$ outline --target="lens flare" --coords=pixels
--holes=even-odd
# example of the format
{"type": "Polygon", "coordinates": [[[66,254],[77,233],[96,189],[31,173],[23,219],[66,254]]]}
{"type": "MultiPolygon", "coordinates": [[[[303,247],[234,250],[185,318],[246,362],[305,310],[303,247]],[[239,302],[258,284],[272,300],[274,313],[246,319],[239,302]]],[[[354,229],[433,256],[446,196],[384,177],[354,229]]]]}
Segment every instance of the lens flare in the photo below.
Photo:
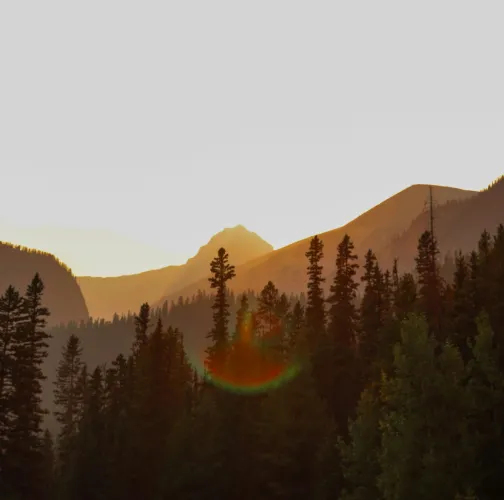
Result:
{"type": "Polygon", "coordinates": [[[277,334],[263,335],[259,338],[254,337],[252,325],[252,315],[249,314],[240,327],[237,336],[231,343],[226,352],[213,353],[211,360],[203,361],[204,356],[198,356],[199,361],[196,365],[196,370],[204,372],[208,380],[218,387],[237,393],[255,393],[267,391],[283,384],[297,375],[300,370],[300,364],[294,361],[286,360],[282,351],[281,340],[281,335],[277,334]]]}

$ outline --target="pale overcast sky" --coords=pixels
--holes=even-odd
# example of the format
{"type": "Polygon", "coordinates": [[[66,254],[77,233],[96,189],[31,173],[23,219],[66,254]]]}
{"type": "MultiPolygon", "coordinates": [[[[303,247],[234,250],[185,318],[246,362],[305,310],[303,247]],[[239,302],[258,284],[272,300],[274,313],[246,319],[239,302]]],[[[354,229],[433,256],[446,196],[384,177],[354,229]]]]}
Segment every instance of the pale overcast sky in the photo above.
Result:
{"type": "Polygon", "coordinates": [[[340,225],[410,184],[426,182],[479,190],[504,171],[504,84],[502,58],[504,39],[502,2],[434,1],[235,1],[153,1],[145,0],[27,1],[5,0],[0,3],[0,218],[3,237],[55,252],[78,274],[114,275],[183,262],[220,229],[242,223],[277,247],[340,225]],[[57,228],[81,229],[69,233],[70,244],[57,228]]]}

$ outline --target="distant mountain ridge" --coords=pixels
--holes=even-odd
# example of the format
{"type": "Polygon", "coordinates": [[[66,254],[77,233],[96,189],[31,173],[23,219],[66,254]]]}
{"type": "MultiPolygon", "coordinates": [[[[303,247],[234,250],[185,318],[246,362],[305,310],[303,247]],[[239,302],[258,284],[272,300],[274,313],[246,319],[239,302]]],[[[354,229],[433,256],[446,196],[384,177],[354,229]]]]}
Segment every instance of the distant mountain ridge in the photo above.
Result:
{"type": "Polygon", "coordinates": [[[258,235],[248,230],[242,224],[234,227],[225,229],[215,235],[192,257],[183,265],[167,267],[136,274],[123,276],[102,278],[96,277],[78,277],[77,281],[84,295],[91,316],[97,318],[111,319],[115,313],[121,314],[130,311],[137,311],[140,305],[145,302],[155,302],[162,296],[170,293],[202,278],[208,273],[210,263],[220,247],[225,247],[233,256],[233,263],[241,264],[273,251],[273,247],[258,235]]]}
{"type": "MultiPolygon", "coordinates": [[[[425,209],[429,194],[429,185],[419,184],[405,189],[362,214],[344,226],[319,235],[325,245],[323,263],[327,279],[325,286],[330,287],[330,278],[334,272],[337,247],[345,233],[349,234],[355,245],[357,254],[362,258],[364,253],[371,247],[378,254],[397,236],[408,229],[414,219],[418,217],[425,209]]],[[[306,290],[306,259],[305,254],[309,245],[310,237],[274,251],[241,265],[236,264],[236,277],[230,283],[231,289],[238,293],[251,289],[256,291],[261,290],[268,280],[272,280],[279,289],[287,293],[299,293],[306,290]]],[[[442,186],[433,186],[437,202],[442,204],[455,200],[467,200],[477,195],[477,191],[472,191],[442,186]]],[[[160,306],[165,301],[175,300],[179,296],[191,296],[199,290],[208,290],[208,283],[205,278],[159,298],[153,305],[160,306]]],[[[233,253],[229,251],[231,263],[235,263],[233,253]]]]}
{"type": "Polygon", "coordinates": [[[14,245],[10,243],[0,242],[0,293],[4,293],[8,286],[12,285],[24,295],[27,286],[37,271],[45,285],[44,298],[44,305],[49,308],[51,314],[47,324],[52,325],[74,321],[84,321],[88,319],[89,315],[84,297],[76,279],[69,268],[52,254],[14,245]]]}
{"type": "MultiPolygon", "coordinates": [[[[137,274],[110,278],[78,277],[77,280],[85,297],[91,316],[98,318],[111,319],[113,315],[137,311],[141,303],[148,302],[154,306],[160,306],[166,301],[177,300],[179,296],[189,297],[201,290],[208,290],[209,265],[221,245],[230,253],[230,261],[237,267],[237,277],[231,281],[231,288],[238,293],[249,289],[260,291],[270,278],[285,293],[299,293],[306,290],[306,260],[305,253],[309,244],[310,237],[276,250],[256,234],[252,233],[241,225],[221,231],[216,235],[182,266],[172,266],[137,274]]],[[[344,226],[319,235],[323,239],[325,246],[324,266],[327,280],[325,286],[329,287],[334,270],[337,247],[345,233],[349,234],[354,242],[357,253],[361,259],[369,247],[380,257],[391,259],[390,245],[411,229],[412,222],[424,216],[429,195],[429,185],[419,184],[408,187],[362,214],[344,226]]],[[[462,203],[478,196],[478,192],[442,186],[434,186],[434,195],[438,205],[462,203]]],[[[419,234],[417,232],[414,251],[419,234]]]]}
{"type": "MultiPolygon", "coordinates": [[[[504,177],[501,177],[486,189],[480,192],[475,196],[443,204],[436,203],[433,210],[434,220],[434,233],[439,245],[441,257],[459,250],[469,252],[476,248],[481,232],[485,229],[492,235],[499,224],[504,223],[504,177]]],[[[413,265],[418,241],[418,235],[430,227],[429,212],[423,212],[416,217],[405,231],[396,238],[392,240],[388,246],[378,253],[380,260],[388,265],[396,257],[401,266],[408,267],[413,265]]]]}

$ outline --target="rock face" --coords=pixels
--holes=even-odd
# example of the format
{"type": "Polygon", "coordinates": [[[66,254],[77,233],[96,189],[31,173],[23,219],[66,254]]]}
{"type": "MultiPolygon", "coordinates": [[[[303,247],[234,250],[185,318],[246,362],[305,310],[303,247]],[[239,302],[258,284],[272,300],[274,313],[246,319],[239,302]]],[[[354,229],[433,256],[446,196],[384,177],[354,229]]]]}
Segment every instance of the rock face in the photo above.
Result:
{"type": "Polygon", "coordinates": [[[51,254],[25,248],[7,243],[0,243],[0,294],[11,284],[23,294],[34,275],[38,272],[45,285],[44,300],[44,305],[48,307],[51,313],[48,323],[52,325],[74,321],[78,322],[88,319],[89,315],[83,295],[76,279],[68,267],[51,254]]]}
{"type": "Polygon", "coordinates": [[[164,296],[170,295],[194,282],[207,277],[211,260],[215,257],[219,248],[224,247],[233,257],[233,264],[238,265],[272,252],[274,248],[255,233],[249,231],[244,227],[240,225],[232,228],[227,228],[213,236],[208,243],[200,248],[196,255],[180,266],[172,266],[137,274],[124,276],[103,278],[91,277],[81,277],[77,278],[87,303],[91,317],[111,319],[115,313],[120,314],[130,311],[136,312],[143,302],[154,303],[164,296]]]}

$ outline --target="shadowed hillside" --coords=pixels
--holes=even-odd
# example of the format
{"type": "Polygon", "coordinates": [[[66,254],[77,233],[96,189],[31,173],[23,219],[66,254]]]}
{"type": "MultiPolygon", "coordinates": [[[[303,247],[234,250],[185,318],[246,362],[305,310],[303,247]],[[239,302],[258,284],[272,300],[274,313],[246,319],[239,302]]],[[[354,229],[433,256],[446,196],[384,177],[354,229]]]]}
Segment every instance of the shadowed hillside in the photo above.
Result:
{"type": "Polygon", "coordinates": [[[6,243],[0,242],[0,286],[1,294],[11,284],[23,293],[37,271],[45,284],[44,303],[52,312],[48,322],[52,324],[68,323],[70,321],[88,320],[88,312],[84,298],[76,280],[70,269],[51,254],[30,249],[6,243]]]}
{"type": "MultiPolygon", "coordinates": [[[[439,244],[441,256],[459,250],[468,252],[475,248],[481,234],[481,230],[485,229],[492,234],[500,223],[504,223],[504,177],[501,177],[488,188],[469,199],[454,201],[443,204],[436,189],[433,190],[434,208],[434,231],[439,244]]],[[[392,241],[388,246],[376,253],[384,265],[390,265],[394,257],[398,258],[400,266],[404,269],[413,266],[415,256],[417,251],[418,235],[430,227],[429,212],[424,212],[415,219],[406,231],[392,241]]]]}
{"type": "Polygon", "coordinates": [[[146,302],[155,302],[160,297],[182,288],[206,276],[210,262],[219,248],[223,246],[233,254],[233,262],[241,264],[272,251],[273,247],[256,234],[239,225],[235,227],[225,229],[212,237],[208,243],[200,248],[197,254],[188,260],[185,265],[167,267],[132,275],[102,278],[94,277],[78,277],[77,280],[83,292],[91,317],[111,319],[115,312],[119,314],[137,310],[139,304],[146,302]]]}
{"type": "MultiPolygon", "coordinates": [[[[404,231],[415,217],[424,210],[429,194],[428,185],[413,185],[372,208],[344,226],[319,235],[325,244],[323,265],[328,276],[334,270],[337,247],[346,232],[350,235],[355,244],[357,254],[361,257],[369,247],[377,253],[389,244],[392,238],[404,231]]],[[[305,253],[308,249],[310,237],[265,255],[255,260],[237,266],[236,276],[230,287],[237,293],[248,289],[261,290],[266,282],[271,279],[279,288],[287,293],[300,293],[306,289],[306,260],[305,253]]],[[[435,188],[436,199],[442,204],[452,200],[463,200],[473,197],[477,192],[439,186],[435,188]]],[[[205,276],[200,280],[163,297],[156,304],[160,305],[166,300],[173,300],[177,295],[190,296],[200,289],[205,290],[208,286],[205,276]]],[[[234,253],[229,249],[230,259],[236,263],[234,253]]]]}

